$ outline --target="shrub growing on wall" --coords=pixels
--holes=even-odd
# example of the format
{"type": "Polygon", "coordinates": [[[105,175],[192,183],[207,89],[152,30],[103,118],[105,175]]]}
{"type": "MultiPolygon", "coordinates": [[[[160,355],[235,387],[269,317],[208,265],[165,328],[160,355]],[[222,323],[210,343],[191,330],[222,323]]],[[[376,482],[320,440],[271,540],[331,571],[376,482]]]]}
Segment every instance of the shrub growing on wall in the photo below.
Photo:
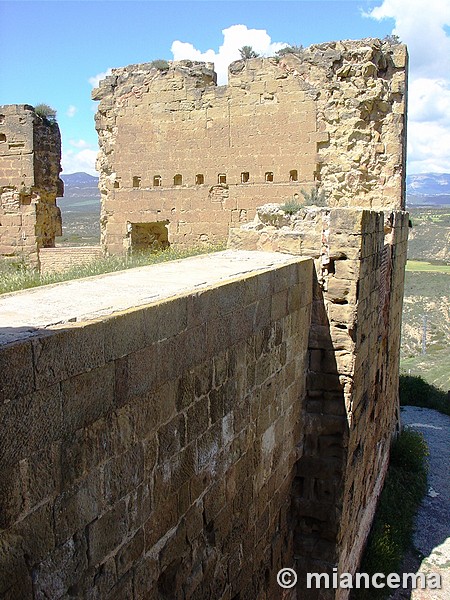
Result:
{"type": "Polygon", "coordinates": [[[49,104],[41,103],[35,106],[35,113],[42,118],[52,123],[56,122],[57,111],[48,105],[49,104]]]}

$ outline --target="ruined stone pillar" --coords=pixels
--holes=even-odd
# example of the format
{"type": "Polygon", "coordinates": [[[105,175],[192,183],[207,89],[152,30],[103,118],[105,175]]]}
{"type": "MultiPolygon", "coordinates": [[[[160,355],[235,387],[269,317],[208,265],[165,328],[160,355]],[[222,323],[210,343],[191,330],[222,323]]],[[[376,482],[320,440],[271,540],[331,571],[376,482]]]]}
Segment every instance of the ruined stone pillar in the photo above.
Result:
{"type": "Polygon", "coordinates": [[[31,105],[8,105],[0,107],[0,255],[20,257],[27,263],[38,266],[39,262],[38,254],[40,248],[53,247],[55,243],[55,236],[62,235],[60,210],[56,204],[56,198],[63,195],[63,183],[60,178],[61,140],[59,128],[54,120],[39,116],[31,105]]]}

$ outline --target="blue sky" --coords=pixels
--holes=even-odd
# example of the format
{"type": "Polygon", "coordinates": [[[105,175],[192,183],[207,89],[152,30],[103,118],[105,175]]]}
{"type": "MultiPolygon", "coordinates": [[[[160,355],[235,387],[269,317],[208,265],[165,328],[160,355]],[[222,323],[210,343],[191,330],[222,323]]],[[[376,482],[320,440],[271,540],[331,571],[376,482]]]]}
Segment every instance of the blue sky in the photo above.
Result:
{"type": "Polygon", "coordinates": [[[0,104],[25,103],[33,105],[44,102],[56,108],[63,141],[63,167],[65,174],[81,170],[93,173],[97,146],[94,118],[96,103],[90,100],[93,83],[109,69],[159,58],[174,59],[188,58],[214,61],[222,82],[226,76],[226,64],[239,57],[238,48],[245,44],[251,45],[262,54],[272,54],[282,43],[307,45],[333,40],[383,36],[395,32],[408,46],[410,57],[410,87],[408,149],[408,167],[410,173],[450,171],[450,0],[375,0],[207,1],[180,2],[176,1],[92,0],[0,1],[0,20],[2,27],[0,42],[0,104]]]}

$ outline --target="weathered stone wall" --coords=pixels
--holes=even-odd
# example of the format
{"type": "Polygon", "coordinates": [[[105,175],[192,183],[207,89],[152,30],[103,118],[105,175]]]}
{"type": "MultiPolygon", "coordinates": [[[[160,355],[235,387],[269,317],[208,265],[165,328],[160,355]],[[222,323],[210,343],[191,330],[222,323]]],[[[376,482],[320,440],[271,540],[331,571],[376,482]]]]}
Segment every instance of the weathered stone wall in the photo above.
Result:
{"type": "Polygon", "coordinates": [[[292,563],[292,524],[289,520],[290,494],[302,427],[301,401],[304,396],[313,264],[306,258],[206,289],[88,323],[68,323],[0,348],[0,483],[0,597],[10,600],[37,598],[167,599],[210,598],[279,598],[282,594],[275,581],[278,568],[292,563]]]}
{"type": "Polygon", "coordinates": [[[359,41],[344,41],[311,46],[298,55],[290,54],[278,59],[273,58],[238,61],[229,66],[229,85],[217,87],[211,63],[172,62],[167,71],[159,71],[149,63],[115,69],[93,93],[93,98],[100,101],[96,121],[100,145],[98,164],[102,199],[102,243],[109,253],[122,253],[132,246],[133,223],[168,223],[169,243],[187,244],[225,240],[230,225],[251,221],[257,207],[265,203],[302,199],[301,190],[317,186],[324,191],[330,206],[359,205],[400,209],[404,207],[403,179],[405,164],[405,110],[407,54],[404,46],[367,39],[359,41]]]}
{"type": "MultiPolygon", "coordinates": [[[[340,572],[356,572],[371,524],[388,463],[391,438],[398,428],[398,381],[401,320],[408,226],[408,214],[401,211],[383,213],[359,208],[306,208],[295,215],[287,215],[276,204],[260,208],[254,223],[230,232],[229,246],[238,249],[276,251],[315,257],[316,266],[309,345],[309,364],[302,454],[298,461],[293,493],[294,547],[303,598],[319,598],[317,590],[306,591],[305,573],[310,572],[330,572],[337,566],[340,572]]],[[[320,598],[346,598],[346,590],[321,590],[320,598]]]]}
{"type": "Polygon", "coordinates": [[[81,246],[77,247],[69,247],[47,248],[41,249],[39,253],[40,267],[40,273],[44,275],[50,273],[59,272],[64,271],[73,267],[82,265],[86,265],[91,262],[102,258],[103,254],[100,246],[81,246]]]}
{"type": "Polygon", "coordinates": [[[33,264],[38,264],[38,253],[40,248],[54,246],[55,236],[61,235],[61,217],[60,210],[56,205],[56,196],[63,196],[63,184],[59,177],[61,152],[61,141],[58,125],[38,116],[30,105],[8,105],[0,107],[0,255],[21,257],[33,264]]]}

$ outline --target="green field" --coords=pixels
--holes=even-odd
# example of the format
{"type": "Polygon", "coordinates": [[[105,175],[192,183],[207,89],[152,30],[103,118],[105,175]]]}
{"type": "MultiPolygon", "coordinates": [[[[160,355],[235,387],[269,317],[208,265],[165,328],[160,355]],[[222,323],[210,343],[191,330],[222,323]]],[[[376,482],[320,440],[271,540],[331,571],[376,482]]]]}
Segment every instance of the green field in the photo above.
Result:
{"type": "Polygon", "coordinates": [[[409,263],[405,276],[405,286],[403,314],[401,354],[401,372],[406,374],[422,376],[428,382],[444,390],[450,390],[450,274],[448,265],[432,265],[413,261],[412,268],[409,263]],[[423,341],[425,335],[425,348],[423,348],[423,341]]]}
{"type": "Polygon", "coordinates": [[[406,271],[419,272],[429,272],[450,273],[450,265],[440,264],[432,264],[426,261],[408,260],[406,266],[406,271]]]}
{"type": "Polygon", "coordinates": [[[415,261],[426,261],[432,263],[450,264],[450,207],[442,207],[408,208],[411,224],[412,226],[409,231],[408,250],[408,259],[415,261]]]}

